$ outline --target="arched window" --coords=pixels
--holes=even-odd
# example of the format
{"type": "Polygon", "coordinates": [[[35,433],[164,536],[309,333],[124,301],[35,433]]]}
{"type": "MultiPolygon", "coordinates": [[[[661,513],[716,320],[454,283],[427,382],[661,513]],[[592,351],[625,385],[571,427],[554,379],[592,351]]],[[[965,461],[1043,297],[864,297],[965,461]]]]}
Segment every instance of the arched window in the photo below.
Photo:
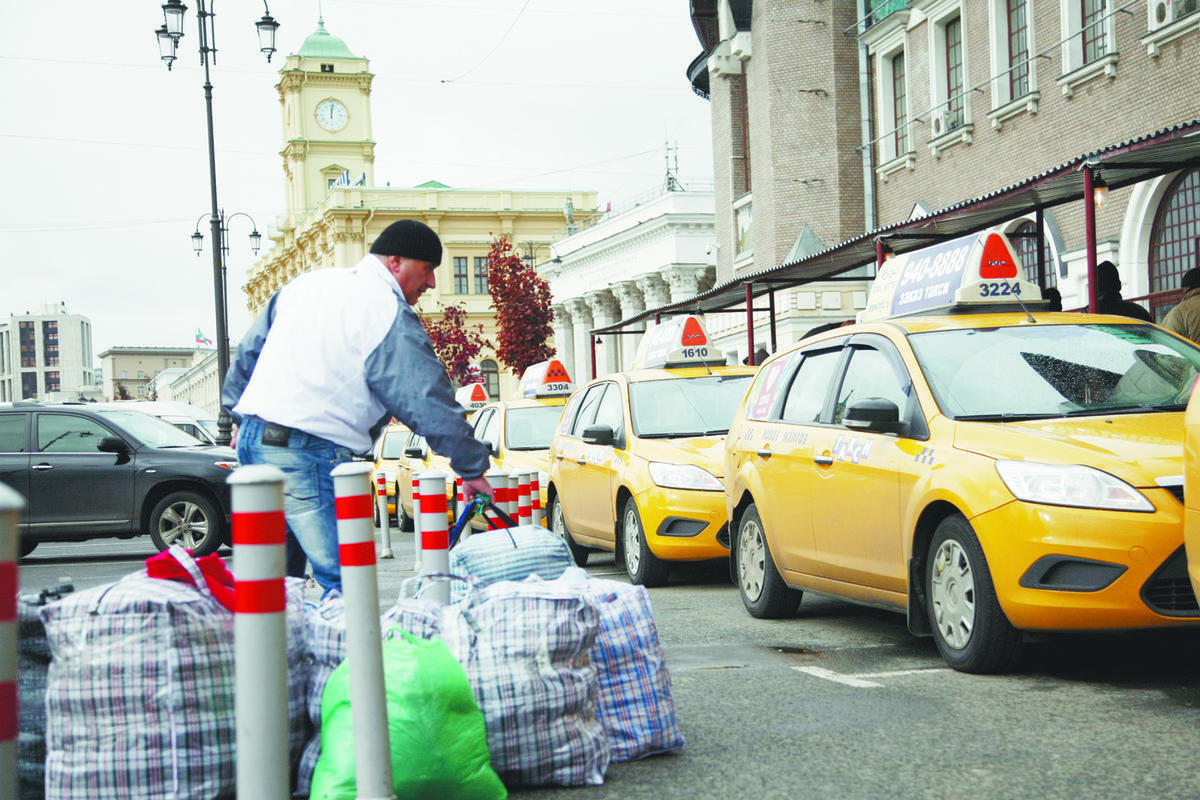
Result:
{"type": "Polygon", "coordinates": [[[1010,232],[1010,241],[1023,267],[1025,280],[1036,285],[1040,285],[1043,289],[1057,286],[1058,274],[1049,236],[1045,237],[1044,248],[1045,284],[1040,284],[1038,277],[1037,238],[1037,224],[1032,221],[1024,221],[1010,232]]]}
{"type": "Polygon", "coordinates": [[[1151,310],[1155,320],[1159,322],[1178,301],[1182,275],[1191,268],[1200,266],[1197,255],[1197,237],[1200,233],[1200,170],[1192,170],[1176,177],[1165,193],[1157,211],[1153,225],[1148,259],[1151,295],[1151,310]]]}
{"type": "Polygon", "coordinates": [[[481,372],[484,379],[485,388],[489,397],[493,399],[499,397],[499,384],[498,367],[496,362],[492,360],[485,360],[481,362],[481,372]]]}

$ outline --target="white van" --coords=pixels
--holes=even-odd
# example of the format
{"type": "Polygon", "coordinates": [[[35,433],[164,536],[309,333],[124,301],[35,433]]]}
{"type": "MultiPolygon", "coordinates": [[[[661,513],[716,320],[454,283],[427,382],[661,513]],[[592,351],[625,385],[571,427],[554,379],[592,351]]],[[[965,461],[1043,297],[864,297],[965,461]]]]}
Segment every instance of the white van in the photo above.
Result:
{"type": "Polygon", "coordinates": [[[152,401],[128,400],[99,403],[95,407],[131,409],[152,415],[170,423],[206,443],[215,445],[218,431],[217,420],[210,412],[186,403],[170,401],[152,401]]]}

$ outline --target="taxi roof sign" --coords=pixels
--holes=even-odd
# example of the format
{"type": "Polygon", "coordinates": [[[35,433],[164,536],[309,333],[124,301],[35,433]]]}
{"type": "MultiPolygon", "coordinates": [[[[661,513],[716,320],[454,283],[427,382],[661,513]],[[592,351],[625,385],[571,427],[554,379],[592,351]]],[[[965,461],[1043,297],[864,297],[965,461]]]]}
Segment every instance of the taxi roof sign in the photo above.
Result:
{"type": "Polygon", "coordinates": [[[562,362],[557,359],[552,359],[531,365],[527,368],[522,376],[518,396],[525,398],[537,398],[569,395],[574,388],[569,375],[562,362]]]}
{"type": "Polygon", "coordinates": [[[1044,302],[1039,287],[1022,279],[1018,260],[1008,239],[999,232],[982,232],[950,240],[903,254],[885,262],[877,274],[866,308],[859,317],[861,322],[951,309],[962,310],[985,307],[993,311],[999,306],[1011,306],[1015,308],[1044,302]]]}
{"type": "Polygon", "coordinates": [[[455,400],[466,409],[471,410],[475,410],[480,408],[487,403],[489,397],[483,383],[474,383],[460,387],[455,394],[455,400]]]}
{"type": "Polygon", "coordinates": [[[693,314],[674,318],[653,327],[643,336],[632,364],[633,369],[663,368],[670,367],[725,365],[724,353],[711,345],[708,335],[698,317],[693,314]]]}

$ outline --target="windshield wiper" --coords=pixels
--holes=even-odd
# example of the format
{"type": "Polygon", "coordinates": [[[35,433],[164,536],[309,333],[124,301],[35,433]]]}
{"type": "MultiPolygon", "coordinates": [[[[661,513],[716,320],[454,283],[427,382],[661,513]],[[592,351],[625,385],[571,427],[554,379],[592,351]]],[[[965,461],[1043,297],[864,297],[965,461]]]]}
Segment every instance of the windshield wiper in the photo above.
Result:
{"type": "Polygon", "coordinates": [[[1002,412],[1000,413],[990,413],[958,415],[952,418],[958,421],[973,421],[1006,422],[1059,418],[1067,415],[1060,413],[1024,413],[1002,412]]]}
{"type": "Polygon", "coordinates": [[[660,439],[681,438],[687,436],[693,436],[698,434],[690,434],[667,432],[660,433],[654,433],[638,434],[638,438],[645,439],[660,439]]]}
{"type": "Polygon", "coordinates": [[[1162,403],[1158,404],[1126,405],[1109,407],[1103,407],[1087,410],[1082,410],[1071,412],[1072,416],[1084,413],[1097,415],[1112,414],[1124,414],[1147,413],[1186,410],[1187,403],[1162,403]]]}

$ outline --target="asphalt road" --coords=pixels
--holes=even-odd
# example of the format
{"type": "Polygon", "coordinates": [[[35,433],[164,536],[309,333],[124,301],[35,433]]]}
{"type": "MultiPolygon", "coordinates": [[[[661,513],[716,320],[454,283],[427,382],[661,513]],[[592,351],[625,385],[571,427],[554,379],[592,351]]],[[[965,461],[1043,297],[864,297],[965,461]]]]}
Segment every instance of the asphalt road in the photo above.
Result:
{"type": "MultiPolygon", "coordinates": [[[[677,716],[687,744],[682,751],[637,762],[611,764],[602,787],[514,790],[511,797],[547,799],[714,798],[1200,798],[1200,776],[1194,764],[1200,724],[1200,630],[1066,636],[1031,644],[1019,671],[1005,676],[972,676],[946,669],[931,640],[910,637],[899,615],[806,595],[796,618],[779,621],[753,620],[745,611],[721,564],[681,566],[668,586],[651,590],[652,604],[671,675],[677,716]]],[[[79,589],[110,581],[137,568],[154,550],[148,539],[41,546],[21,564],[21,591],[32,591],[69,576],[79,589]]],[[[412,534],[393,534],[394,559],[379,561],[381,608],[390,605],[412,565],[412,534]]],[[[594,555],[591,573],[622,580],[610,556],[594,555]]]]}

